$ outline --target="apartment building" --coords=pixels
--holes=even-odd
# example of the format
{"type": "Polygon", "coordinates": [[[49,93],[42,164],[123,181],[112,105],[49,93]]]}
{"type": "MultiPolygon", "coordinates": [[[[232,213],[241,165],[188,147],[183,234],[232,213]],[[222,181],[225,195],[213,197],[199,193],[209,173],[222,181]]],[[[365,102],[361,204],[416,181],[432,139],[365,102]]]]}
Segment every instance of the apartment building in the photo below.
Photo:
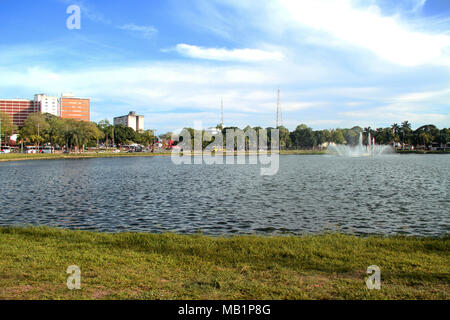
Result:
{"type": "Polygon", "coordinates": [[[125,127],[129,127],[133,129],[138,132],[144,130],[144,116],[142,115],[137,115],[136,112],[132,111],[127,115],[123,116],[114,118],[114,125],[124,125],[125,127]]]}
{"type": "Polygon", "coordinates": [[[21,99],[0,99],[0,111],[10,116],[13,123],[15,125],[18,127],[22,126],[30,114],[35,113],[40,111],[40,102],[31,100],[21,99]]]}
{"type": "Polygon", "coordinates": [[[60,114],[59,101],[57,97],[52,97],[48,96],[45,94],[36,94],[34,100],[34,101],[39,103],[40,105],[40,112],[44,113],[48,113],[57,116],[61,115],[60,114]]]}
{"type": "Polygon", "coordinates": [[[63,94],[59,100],[57,97],[52,97],[42,93],[34,95],[34,100],[20,99],[0,99],[0,111],[10,116],[14,125],[21,127],[30,114],[38,112],[47,113],[67,119],[72,119],[80,121],[90,121],[90,99],[77,98],[72,94],[63,94]]]}
{"type": "Polygon", "coordinates": [[[80,121],[90,121],[90,99],[77,98],[72,94],[63,94],[60,99],[60,117],[67,119],[72,119],[80,121]]]}

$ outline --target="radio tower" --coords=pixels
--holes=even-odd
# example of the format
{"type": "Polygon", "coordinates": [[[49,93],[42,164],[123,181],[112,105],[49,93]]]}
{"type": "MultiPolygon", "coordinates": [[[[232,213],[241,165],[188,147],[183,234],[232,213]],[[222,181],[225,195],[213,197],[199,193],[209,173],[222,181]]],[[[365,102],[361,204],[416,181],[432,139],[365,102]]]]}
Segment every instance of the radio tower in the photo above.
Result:
{"type": "Polygon", "coordinates": [[[280,89],[278,89],[277,100],[277,106],[276,123],[276,127],[277,129],[279,125],[279,121],[280,107],[280,89]]]}
{"type": "Polygon", "coordinates": [[[280,126],[283,126],[283,118],[282,107],[280,103],[280,92],[279,90],[278,97],[279,108],[280,116],[280,126]]]}
{"type": "Polygon", "coordinates": [[[224,127],[224,115],[223,102],[223,98],[221,98],[221,119],[222,131],[224,127]]]}

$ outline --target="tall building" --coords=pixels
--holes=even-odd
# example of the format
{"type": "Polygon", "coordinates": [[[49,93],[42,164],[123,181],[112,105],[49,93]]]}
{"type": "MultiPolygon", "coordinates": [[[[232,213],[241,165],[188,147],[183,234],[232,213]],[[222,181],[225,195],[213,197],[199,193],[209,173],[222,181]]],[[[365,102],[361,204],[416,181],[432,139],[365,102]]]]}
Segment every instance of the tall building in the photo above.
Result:
{"type": "Polygon", "coordinates": [[[75,98],[73,94],[63,94],[60,99],[60,117],[67,119],[72,119],[80,121],[90,121],[90,99],[75,98]]]}
{"type": "Polygon", "coordinates": [[[12,120],[13,124],[19,127],[23,125],[25,121],[31,113],[35,113],[40,111],[40,102],[31,100],[21,99],[0,99],[0,111],[10,116],[12,120]]]}
{"type": "Polygon", "coordinates": [[[34,100],[35,102],[39,102],[40,104],[40,111],[43,113],[48,113],[57,116],[61,115],[60,114],[59,102],[57,97],[52,97],[48,96],[45,94],[36,94],[34,100]]]}
{"type": "Polygon", "coordinates": [[[30,114],[38,112],[47,113],[64,118],[82,121],[90,121],[90,99],[75,98],[73,94],[63,94],[59,100],[57,97],[51,97],[44,94],[35,94],[34,100],[20,99],[0,99],[0,111],[10,116],[14,125],[21,127],[30,114]]]}
{"type": "Polygon", "coordinates": [[[114,118],[114,125],[124,125],[125,127],[129,127],[135,130],[136,131],[143,131],[144,129],[144,116],[142,115],[137,115],[136,112],[132,111],[127,115],[123,116],[114,118]]]}

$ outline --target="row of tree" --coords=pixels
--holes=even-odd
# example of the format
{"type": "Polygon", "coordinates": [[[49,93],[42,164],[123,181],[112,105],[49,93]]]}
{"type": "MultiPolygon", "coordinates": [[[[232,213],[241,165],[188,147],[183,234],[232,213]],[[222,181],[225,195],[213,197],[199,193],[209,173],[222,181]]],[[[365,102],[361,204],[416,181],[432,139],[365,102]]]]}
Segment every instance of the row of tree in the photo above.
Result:
{"type": "Polygon", "coordinates": [[[5,114],[0,112],[1,121],[1,135],[4,141],[9,139],[13,132],[17,132],[18,136],[16,142],[20,144],[31,145],[41,145],[48,144],[55,146],[64,147],[70,149],[82,149],[85,147],[95,147],[102,146],[111,147],[115,145],[124,145],[136,143],[146,146],[153,144],[155,140],[152,130],[136,132],[131,128],[120,125],[115,126],[104,120],[98,123],[65,119],[49,114],[36,113],[29,115],[23,126],[17,129],[12,123],[10,118],[5,114]]]}
{"type": "MultiPolygon", "coordinates": [[[[435,125],[426,125],[414,130],[411,129],[411,125],[407,120],[400,125],[394,123],[391,127],[373,129],[369,127],[364,128],[357,126],[351,128],[322,130],[314,130],[303,123],[294,130],[290,132],[285,126],[279,126],[280,149],[321,149],[329,143],[355,145],[359,143],[360,135],[363,132],[363,143],[367,144],[369,135],[373,138],[377,144],[387,144],[396,143],[407,144],[416,146],[421,145],[429,146],[431,143],[435,142],[443,145],[450,142],[450,129],[446,128],[439,130],[435,125]]],[[[216,128],[220,130],[224,133],[228,130],[241,130],[245,132],[250,129],[256,130],[257,134],[263,128],[259,127],[253,127],[248,126],[243,129],[235,127],[227,127],[223,128],[219,124],[216,128]]],[[[206,131],[202,131],[204,147],[212,143],[215,139],[206,131]]],[[[265,129],[268,136],[268,143],[270,146],[270,132],[273,127],[269,127],[265,129]]],[[[191,128],[184,128],[189,131],[192,139],[194,135],[195,130],[191,128]]],[[[224,145],[227,138],[223,137],[224,145]]]]}
{"type": "MultiPolygon", "coordinates": [[[[136,132],[131,128],[120,125],[113,125],[107,120],[103,120],[97,123],[64,119],[48,114],[35,113],[30,115],[21,128],[16,128],[8,115],[0,112],[1,126],[0,132],[4,142],[14,132],[18,132],[18,142],[33,145],[42,145],[47,143],[55,146],[66,147],[70,149],[79,149],[85,147],[91,147],[121,145],[136,143],[146,146],[153,144],[157,139],[151,130],[136,132]]],[[[401,124],[394,124],[390,127],[373,129],[369,127],[363,128],[358,126],[348,129],[315,130],[302,123],[293,132],[282,126],[279,127],[280,147],[284,149],[312,149],[321,148],[328,143],[356,145],[359,141],[360,133],[364,133],[364,143],[366,143],[369,135],[374,138],[377,144],[387,144],[395,142],[405,144],[427,146],[434,142],[441,144],[450,143],[450,128],[439,129],[433,125],[428,125],[412,130],[410,122],[406,121],[401,124]]],[[[204,138],[203,147],[209,145],[214,139],[210,133],[203,130],[202,134],[204,138]]],[[[229,130],[237,130],[237,127],[222,127],[218,124],[217,129],[223,133],[229,130]]],[[[241,130],[245,131],[253,128],[257,133],[264,128],[248,126],[241,130]]],[[[195,130],[191,128],[185,128],[190,132],[193,140],[195,130]]],[[[271,138],[270,133],[271,127],[267,127],[269,146],[271,138]]],[[[169,133],[159,137],[167,140],[171,138],[169,133]]]]}

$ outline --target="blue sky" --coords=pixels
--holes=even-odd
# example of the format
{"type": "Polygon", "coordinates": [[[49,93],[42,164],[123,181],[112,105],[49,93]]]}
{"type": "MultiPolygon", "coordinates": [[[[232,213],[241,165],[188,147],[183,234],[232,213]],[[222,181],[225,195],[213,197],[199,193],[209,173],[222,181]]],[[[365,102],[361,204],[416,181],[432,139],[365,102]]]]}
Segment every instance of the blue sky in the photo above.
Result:
{"type": "Polygon", "coordinates": [[[430,122],[442,127],[450,126],[450,0],[359,1],[243,0],[136,1],[102,0],[91,1],[53,0],[0,0],[0,98],[32,98],[34,93],[58,95],[62,92],[74,92],[77,96],[91,98],[91,119],[97,121],[135,111],[146,116],[146,129],[156,129],[161,133],[193,125],[195,121],[202,121],[203,126],[214,126],[220,122],[220,99],[224,101],[226,125],[275,126],[276,91],[280,87],[283,124],[292,130],[302,122],[316,129],[360,126],[383,127],[408,119],[416,127],[430,122]],[[81,30],[66,29],[67,7],[74,4],[81,8],[81,30]]]}

